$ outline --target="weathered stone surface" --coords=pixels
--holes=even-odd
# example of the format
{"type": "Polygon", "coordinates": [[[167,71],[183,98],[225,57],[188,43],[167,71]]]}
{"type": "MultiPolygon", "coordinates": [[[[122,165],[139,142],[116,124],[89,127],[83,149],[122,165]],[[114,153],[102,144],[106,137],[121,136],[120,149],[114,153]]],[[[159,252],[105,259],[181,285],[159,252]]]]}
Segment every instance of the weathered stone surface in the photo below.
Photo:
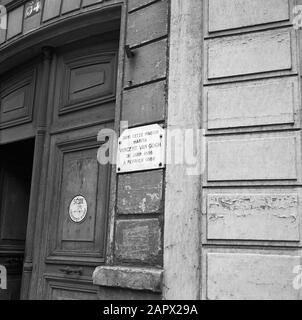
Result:
{"type": "Polygon", "coordinates": [[[209,10],[209,32],[219,31],[250,26],[269,23],[289,20],[289,0],[212,0],[208,0],[209,10]]]}
{"type": "Polygon", "coordinates": [[[293,272],[294,267],[301,264],[300,256],[271,255],[257,254],[229,254],[209,253],[207,256],[207,280],[207,298],[211,300],[222,300],[226,299],[237,300],[241,299],[246,300],[299,300],[299,290],[295,290],[293,286],[295,275],[293,272]]]}
{"type": "Polygon", "coordinates": [[[300,241],[300,227],[298,194],[217,194],[213,195],[208,196],[207,202],[208,240],[256,240],[279,241],[300,241]]]}
{"type": "Polygon", "coordinates": [[[156,292],[161,292],[162,281],[163,271],[158,269],[135,268],[119,267],[98,267],[95,271],[93,275],[93,280],[95,285],[107,287],[117,287],[138,290],[144,290],[156,292]]]}
{"type": "Polygon", "coordinates": [[[208,142],[208,181],[234,181],[257,180],[297,180],[296,157],[296,137],[276,137],[274,138],[252,139],[242,139],[208,142]]]}
{"type": "Polygon", "coordinates": [[[127,32],[127,44],[131,46],[137,45],[167,35],[168,23],[168,1],[164,0],[155,3],[149,6],[135,12],[129,15],[128,19],[127,32]]]}
{"type": "Polygon", "coordinates": [[[129,90],[123,92],[123,98],[122,117],[123,121],[128,121],[129,126],[140,125],[140,124],[160,122],[160,121],[164,121],[165,117],[166,93],[166,82],[164,81],[154,83],[150,84],[129,90]]]}
{"type": "Polygon", "coordinates": [[[134,261],[148,264],[157,265],[161,264],[161,230],[159,222],[157,219],[148,219],[144,220],[117,221],[116,232],[116,245],[115,252],[117,260],[130,261],[134,261]]]}
{"type": "Polygon", "coordinates": [[[156,171],[128,174],[119,176],[118,189],[118,197],[117,208],[119,214],[143,214],[158,213],[162,210],[163,190],[163,172],[161,169],[160,171],[156,171]]]}
{"type": "Polygon", "coordinates": [[[290,31],[275,31],[269,32],[228,37],[208,42],[208,78],[211,79],[260,73],[284,70],[290,70],[292,67],[292,57],[291,36],[290,31]]]}
{"type": "Polygon", "coordinates": [[[15,36],[16,36],[22,32],[23,18],[24,6],[21,6],[17,8],[10,12],[9,11],[8,18],[7,37],[7,39],[9,39],[15,36]]]}
{"type": "MultiPolygon", "coordinates": [[[[188,166],[180,165],[174,162],[167,166],[166,173],[164,250],[164,298],[170,300],[194,300],[199,299],[200,291],[199,281],[200,277],[200,232],[199,228],[200,206],[200,195],[201,183],[199,174],[188,175],[188,166]]],[[[203,10],[203,1],[197,0],[181,0],[179,1],[170,1],[171,8],[169,50],[169,90],[167,123],[169,132],[176,130],[185,130],[189,128],[195,130],[200,129],[201,102],[203,59],[204,55],[202,50],[203,42],[202,32],[203,10]]],[[[173,144],[167,145],[167,156],[173,154],[173,144]]],[[[194,154],[200,154],[201,145],[197,143],[194,147],[194,154]]]]}
{"type": "Polygon", "coordinates": [[[290,124],[294,123],[294,113],[297,108],[298,102],[298,88],[297,79],[281,79],[277,81],[259,81],[247,84],[240,84],[232,85],[227,88],[220,89],[220,88],[209,89],[207,97],[208,113],[208,128],[213,129],[252,126],[278,124],[290,124]]]}
{"type": "Polygon", "coordinates": [[[167,40],[163,40],[144,46],[134,50],[135,56],[133,59],[126,59],[125,74],[125,86],[127,87],[132,85],[136,85],[155,80],[162,78],[166,76],[166,68],[167,40]]]}

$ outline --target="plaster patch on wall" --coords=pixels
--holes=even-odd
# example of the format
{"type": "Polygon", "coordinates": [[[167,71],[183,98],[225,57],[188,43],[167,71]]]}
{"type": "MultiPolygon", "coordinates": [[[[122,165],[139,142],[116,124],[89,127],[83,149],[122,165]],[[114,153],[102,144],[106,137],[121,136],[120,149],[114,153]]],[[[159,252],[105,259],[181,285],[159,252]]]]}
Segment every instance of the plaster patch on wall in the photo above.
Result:
{"type": "Polygon", "coordinates": [[[162,209],[163,185],[163,174],[161,170],[160,171],[146,172],[131,174],[120,176],[118,190],[118,214],[148,214],[159,213],[162,209]]]}
{"type": "Polygon", "coordinates": [[[274,195],[262,194],[247,195],[243,194],[239,195],[208,195],[208,239],[251,240],[300,241],[299,226],[299,215],[298,213],[299,203],[297,194],[278,194],[274,195]]]}

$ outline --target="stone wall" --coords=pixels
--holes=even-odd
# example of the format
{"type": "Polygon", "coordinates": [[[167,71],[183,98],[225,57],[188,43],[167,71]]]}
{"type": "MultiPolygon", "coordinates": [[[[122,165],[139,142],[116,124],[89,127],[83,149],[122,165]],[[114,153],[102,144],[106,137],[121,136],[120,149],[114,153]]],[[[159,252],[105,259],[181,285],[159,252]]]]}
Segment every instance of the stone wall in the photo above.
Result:
{"type": "Polygon", "coordinates": [[[283,0],[205,0],[204,34],[204,100],[203,125],[206,131],[206,171],[203,181],[202,238],[202,299],[300,299],[299,292],[293,288],[294,267],[301,264],[301,133],[300,126],[301,116],[300,75],[299,65],[300,53],[298,39],[299,31],[295,31],[292,24],[293,1],[283,0]]]}

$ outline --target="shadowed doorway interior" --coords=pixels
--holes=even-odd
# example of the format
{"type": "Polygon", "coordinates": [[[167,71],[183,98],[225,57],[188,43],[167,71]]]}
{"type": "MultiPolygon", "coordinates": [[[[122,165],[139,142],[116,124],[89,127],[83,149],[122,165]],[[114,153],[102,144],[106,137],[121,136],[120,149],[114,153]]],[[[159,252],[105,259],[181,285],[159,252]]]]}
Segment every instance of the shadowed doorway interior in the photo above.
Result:
{"type": "Polygon", "coordinates": [[[4,265],[7,269],[7,290],[0,290],[0,300],[13,300],[20,299],[20,292],[21,288],[23,264],[26,236],[28,213],[31,185],[31,181],[33,162],[34,147],[35,139],[31,139],[0,146],[0,265],[4,265]]]}

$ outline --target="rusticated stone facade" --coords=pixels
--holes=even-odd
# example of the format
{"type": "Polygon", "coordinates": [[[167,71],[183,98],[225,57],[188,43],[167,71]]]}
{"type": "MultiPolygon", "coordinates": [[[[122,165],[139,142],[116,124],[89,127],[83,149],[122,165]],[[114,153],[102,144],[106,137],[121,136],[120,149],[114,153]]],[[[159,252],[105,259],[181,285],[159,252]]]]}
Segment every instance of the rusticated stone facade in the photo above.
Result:
{"type": "MultiPolygon", "coordinates": [[[[34,173],[29,222],[32,228],[25,240],[25,261],[23,267],[22,298],[135,299],[301,299],[301,289],[294,287],[294,268],[302,264],[301,231],[302,162],[301,157],[301,31],[293,28],[294,6],[302,4],[299,0],[39,0],[36,8],[29,8],[31,1],[0,1],[7,9],[7,30],[0,29],[0,146],[36,136],[35,164],[38,169],[34,173]],[[83,171],[89,181],[96,179],[91,172],[98,172],[93,158],[97,145],[91,136],[90,127],[104,128],[113,128],[120,134],[122,130],[121,121],[133,128],[157,123],[167,129],[167,135],[175,129],[201,129],[203,145],[195,145],[194,149],[204,170],[190,176],[184,165],[169,163],[164,169],[118,174],[114,167],[104,173],[101,186],[106,186],[106,195],[94,195],[95,208],[108,198],[104,231],[103,252],[98,248],[85,256],[86,244],[80,243],[82,257],[74,257],[72,244],[64,244],[68,254],[62,249],[52,252],[47,245],[55,236],[48,230],[49,240],[42,231],[54,224],[50,193],[56,192],[60,174],[51,176],[57,167],[76,174],[72,184],[78,185],[83,171]],[[116,86],[101,100],[92,105],[60,106],[61,100],[52,94],[58,85],[55,80],[65,63],[68,67],[65,76],[80,64],[79,59],[64,55],[65,46],[83,40],[83,51],[88,40],[104,36],[107,56],[116,75],[116,86]],[[18,77],[4,81],[2,76],[16,71],[39,56],[36,67],[22,73],[22,83],[29,87],[26,98],[6,99],[15,89],[19,90],[18,77]],[[88,149],[80,164],[68,155],[88,149]],[[37,83],[46,83],[39,94],[34,92],[37,83]],[[85,123],[85,107],[91,123],[85,123]],[[98,103],[108,106],[97,112],[98,103]],[[80,110],[84,111],[73,118],[69,116],[80,110]],[[24,101],[22,107],[12,105],[24,101]],[[115,112],[108,112],[111,103],[115,112]],[[93,254],[100,254],[95,261],[93,254]]],[[[52,230],[70,236],[74,229],[62,218],[63,231],[52,230]]],[[[93,51],[88,63],[95,64],[97,52],[93,51]]],[[[167,145],[167,154],[174,146],[167,145]]],[[[98,81],[97,75],[88,81],[98,81]]],[[[87,232],[94,228],[91,222],[87,232]]]]}

